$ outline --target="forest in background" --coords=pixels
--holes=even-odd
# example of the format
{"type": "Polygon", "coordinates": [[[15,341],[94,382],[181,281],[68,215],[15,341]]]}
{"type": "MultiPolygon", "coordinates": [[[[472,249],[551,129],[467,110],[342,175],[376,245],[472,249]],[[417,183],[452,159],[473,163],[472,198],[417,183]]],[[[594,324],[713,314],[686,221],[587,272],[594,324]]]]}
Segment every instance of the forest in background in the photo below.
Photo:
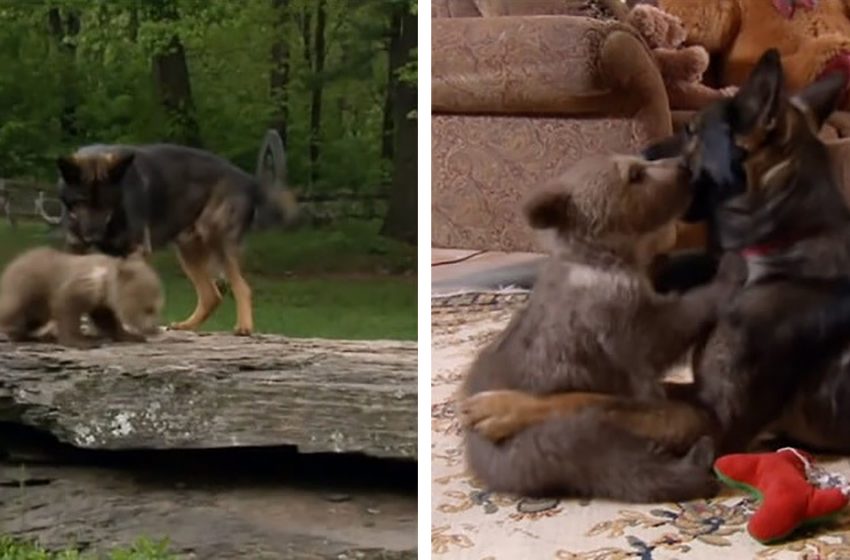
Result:
{"type": "Polygon", "coordinates": [[[415,244],[417,223],[416,0],[0,0],[0,177],[56,181],[55,158],[87,143],[139,143],[168,141],[209,149],[252,173],[264,133],[269,127],[278,130],[286,146],[288,183],[301,195],[331,195],[338,191],[387,196],[388,207],[381,231],[386,235],[415,244]]]}

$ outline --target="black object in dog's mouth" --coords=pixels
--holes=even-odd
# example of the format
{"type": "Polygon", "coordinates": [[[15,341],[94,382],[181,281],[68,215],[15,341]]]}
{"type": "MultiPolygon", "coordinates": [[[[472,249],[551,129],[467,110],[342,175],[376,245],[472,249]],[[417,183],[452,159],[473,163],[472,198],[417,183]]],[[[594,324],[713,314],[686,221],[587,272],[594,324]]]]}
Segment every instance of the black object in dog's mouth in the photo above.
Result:
{"type": "Polygon", "coordinates": [[[679,156],[683,157],[683,164],[688,170],[691,177],[690,181],[694,194],[693,200],[683,217],[684,222],[699,222],[713,219],[712,215],[719,205],[745,191],[746,177],[742,162],[746,159],[746,152],[733,141],[731,129],[720,119],[714,125],[701,128],[697,139],[688,131],[684,130],[673,136],[649,146],[642,151],[642,156],[649,160],[679,156]],[[697,140],[696,150],[692,151],[685,147],[697,140]]]}

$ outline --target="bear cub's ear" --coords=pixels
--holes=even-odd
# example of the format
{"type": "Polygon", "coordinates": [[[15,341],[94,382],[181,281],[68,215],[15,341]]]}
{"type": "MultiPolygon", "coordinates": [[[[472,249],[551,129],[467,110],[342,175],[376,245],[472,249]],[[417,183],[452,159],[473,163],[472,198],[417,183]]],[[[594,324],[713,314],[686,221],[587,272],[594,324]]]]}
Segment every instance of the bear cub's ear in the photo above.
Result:
{"type": "Polygon", "coordinates": [[[531,227],[537,229],[561,229],[569,224],[571,214],[572,202],[569,194],[561,190],[545,189],[530,195],[524,206],[524,212],[531,227]]]}

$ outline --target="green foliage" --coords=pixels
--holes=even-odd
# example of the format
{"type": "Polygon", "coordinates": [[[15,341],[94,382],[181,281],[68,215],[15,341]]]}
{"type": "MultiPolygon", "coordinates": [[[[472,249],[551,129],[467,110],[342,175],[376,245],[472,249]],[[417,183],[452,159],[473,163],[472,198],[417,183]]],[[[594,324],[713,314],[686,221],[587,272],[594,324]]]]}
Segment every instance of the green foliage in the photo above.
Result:
{"type": "MultiPolygon", "coordinates": [[[[0,536],[0,560],[96,560],[94,555],[80,552],[73,547],[60,551],[48,551],[36,543],[16,540],[6,536],[0,536]]],[[[105,558],[109,560],[176,560],[177,556],[169,552],[167,540],[155,541],[140,537],[130,548],[120,548],[110,551],[105,558]]]]}
{"type": "MultiPolygon", "coordinates": [[[[54,157],[88,142],[150,142],[170,138],[173,124],[166,115],[154,86],[151,58],[175,48],[176,37],[185,49],[193,102],[203,145],[252,172],[263,132],[286,113],[289,178],[294,185],[305,185],[310,175],[309,149],[311,90],[317,84],[323,88],[318,182],[310,188],[320,192],[343,188],[370,192],[380,189],[388,174],[381,152],[388,58],[385,38],[389,24],[388,5],[399,0],[326,0],[326,34],[327,54],[323,72],[317,73],[307,55],[315,56],[316,0],[288,0],[282,17],[274,0],[169,0],[155,4],[142,0],[91,2],[87,0],[0,0],[0,161],[0,176],[55,179],[54,157]],[[275,64],[271,52],[276,40],[288,50],[289,80],[285,95],[271,90],[270,76],[275,64]],[[77,129],[71,133],[62,124],[63,112],[70,107],[77,129]],[[62,24],[58,35],[49,23],[57,13],[62,24]],[[80,23],[78,33],[70,23],[75,19],[80,23]]],[[[414,60],[398,72],[404,80],[415,80],[416,68],[414,60]]]]}
{"type": "Polygon", "coordinates": [[[158,541],[153,541],[146,539],[139,539],[130,549],[117,549],[110,552],[108,556],[109,560],[176,560],[177,556],[172,554],[168,550],[168,541],[165,539],[158,541]]]}
{"type": "MultiPolygon", "coordinates": [[[[413,84],[417,84],[418,68],[417,61],[414,59],[398,69],[398,75],[400,80],[413,84]]],[[[417,49],[413,49],[413,56],[416,56],[417,49]]]]}

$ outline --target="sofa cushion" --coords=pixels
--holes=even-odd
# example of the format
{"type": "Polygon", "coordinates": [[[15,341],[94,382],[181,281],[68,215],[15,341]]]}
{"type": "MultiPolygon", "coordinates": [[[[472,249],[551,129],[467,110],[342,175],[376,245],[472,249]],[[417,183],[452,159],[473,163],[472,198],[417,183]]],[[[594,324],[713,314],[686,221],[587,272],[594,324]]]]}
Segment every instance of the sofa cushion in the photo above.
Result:
{"type": "Polygon", "coordinates": [[[528,190],[558,174],[564,167],[589,154],[618,152],[631,153],[639,151],[651,138],[651,130],[642,120],[630,118],[567,119],[554,117],[434,115],[432,119],[432,245],[438,247],[508,251],[545,251],[545,247],[521,215],[520,208],[528,190]]]}

